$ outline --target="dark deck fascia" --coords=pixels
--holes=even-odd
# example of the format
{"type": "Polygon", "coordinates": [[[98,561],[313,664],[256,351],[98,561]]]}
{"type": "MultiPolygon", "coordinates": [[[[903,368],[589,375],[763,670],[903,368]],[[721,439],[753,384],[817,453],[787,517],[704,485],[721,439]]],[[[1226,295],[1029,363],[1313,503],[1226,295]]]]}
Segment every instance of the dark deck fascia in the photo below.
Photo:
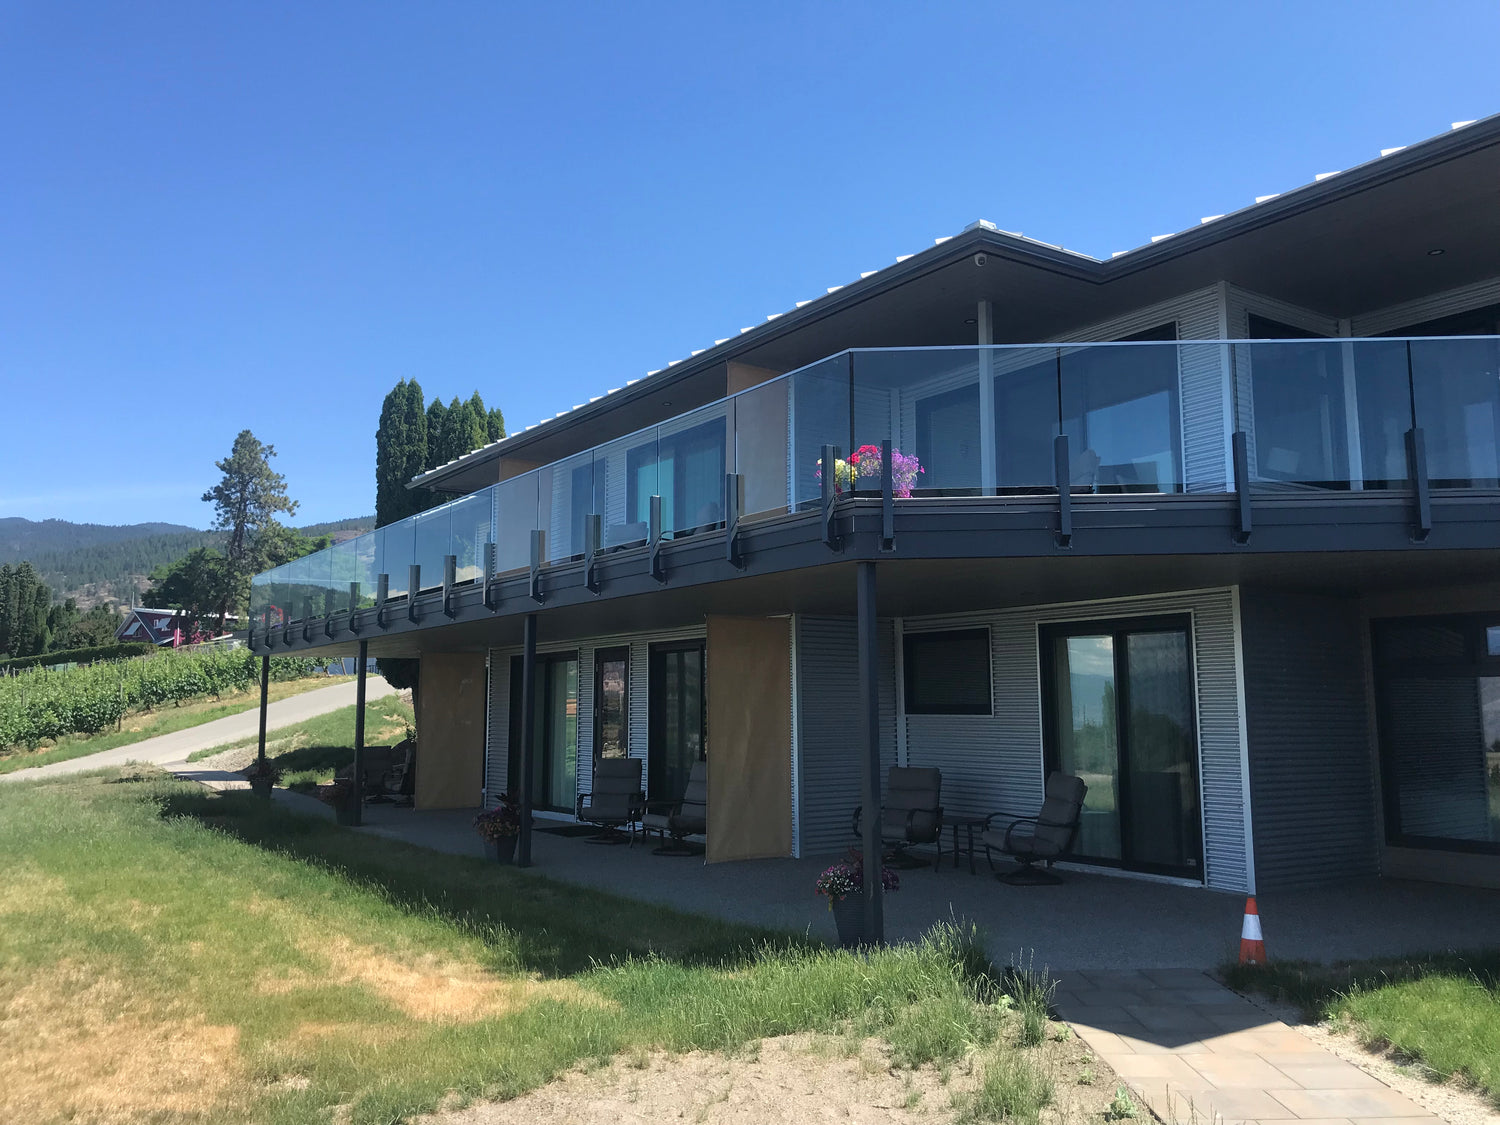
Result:
{"type": "Polygon", "coordinates": [[[494,608],[485,606],[482,583],[454,587],[445,614],[441,590],[429,590],[416,598],[417,621],[410,620],[405,596],[387,602],[382,626],[373,607],[358,611],[353,632],[348,612],[274,630],[269,647],[257,636],[253,651],[278,655],[323,650],[350,652],[359,641],[415,640],[410,635],[455,626],[608,604],[619,600],[859,561],[1107,559],[1214,557],[1247,559],[1300,554],[1408,554],[1415,559],[1454,552],[1500,551],[1500,492],[1434,492],[1431,533],[1423,541],[1413,533],[1414,507],[1410,493],[1259,495],[1254,500],[1254,527],[1247,543],[1236,542],[1236,497],[1226,494],[1137,497],[1073,496],[1073,535],[1067,548],[1057,545],[1058,502],[1056,497],[904,499],[896,505],[894,549],[882,550],[882,508],[879,498],[841,500],[835,514],[838,550],[826,545],[818,512],[798,512],[740,526],[740,568],[727,561],[723,530],[662,544],[665,581],[652,577],[647,547],[618,552],[595,560],[598,593],[588,589],[581,560],[549,566],[540,573],[541,602],[532,599],[529,573],[513,572],[496,580],[494,608]]]}

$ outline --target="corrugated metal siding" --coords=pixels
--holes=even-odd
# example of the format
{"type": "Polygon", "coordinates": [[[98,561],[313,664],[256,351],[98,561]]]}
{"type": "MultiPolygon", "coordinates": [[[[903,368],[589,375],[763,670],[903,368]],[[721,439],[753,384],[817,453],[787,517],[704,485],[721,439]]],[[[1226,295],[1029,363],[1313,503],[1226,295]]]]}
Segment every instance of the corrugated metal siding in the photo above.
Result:
{"type": "Polygon", "coordinates": [[[1242,592],[1241,607],[1257,884],[1264,890],[1378,873],[1377,803],[1363,672],[1362,628],[1357,604],[1344,599],[1247,588],[1242,592]]]}
{"type": "MultiPolygon", "coordinates": [[[[852,813],[861,800],[860,763],[856,717],[858,694],[857,627],[854,618],[798,616],[796,620],[798,785],[798,842],[802,856],[840,852],[852,843],[852,813]]],[[[894,624],[882,619],[880,626],[880,741],[882,770],[895,764],[896,695],[894,681],[894,624]]]]}
{"type": "Polygon", "coordinates": [[[1351,319],[1351,332],[1356,337],[1377,335],[1384,332],[1493,304],[1500,303],[1500,277],[1437,294],[1415,301],[1360,315],[1351,319]]]}
{"type": "Polygon", "coordinates": [[[1034,815],[1041,802],[1044,773],[1038,628],[1041,624],[1189,612],[1193,618],[1206,881],[1212,888],[1246,891],[1251,883],[1238,692],[1238,655],[1232,591],[1226,589],[904,620],[906,633],[986,624],[991,630],[995,709],[993,716],[943,716],[909,715],[905,718],[908,761],[914,765],[936,765],[944,771],[944,808],[967,814],[998,812],[1010,817],[1034,815]]]}
{"type": "MultiPolygon", "coordinates": [[[[1225,417],[1225,390],[1228,378],[1225,351],[1214,346],[1179,348],[1179,377],[1184,479],[1188,492],[1209,493],[1226,491],[1228,478],[1226,470],[1229,426],[1225,417]]],[[[1219,286],[1212,286],[1059,336],[1060,342],[1110,340],[1140,332],[1170,321],[1176,321],[1178,341],[1215,339],[1220,336],[1224,294],[1219,286]]]]}
{"type": "MultiPolygon", "coordinates": [[[[629,647],[630,655],[629,680],[629,723],[630,757],[646,760],[649,740],[649,650],[652,643],[703,638],[707,634],[703,625],[645,634],[616,635],[538,646],[538,653],[578,650],[579,656],[579,700],[577,792],[587,792],[591,784],[594,737],[594,653],[599,648],[629,647]]],[[[507,788],[511,658],[520,653],[517,647],[490,650],[491,669],[487,731],[486,764],[487,793],[491,804],[507,788]]]]}

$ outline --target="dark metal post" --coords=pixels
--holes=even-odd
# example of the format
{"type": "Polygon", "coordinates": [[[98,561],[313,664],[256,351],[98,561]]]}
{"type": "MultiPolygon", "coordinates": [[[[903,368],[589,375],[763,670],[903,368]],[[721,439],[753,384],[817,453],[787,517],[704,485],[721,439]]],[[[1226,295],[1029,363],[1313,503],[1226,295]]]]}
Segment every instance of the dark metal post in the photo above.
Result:
{"type": "Polygon", "coordinates": [[[407,600],[407,615],[410,622],[415,623],[419,621],[417,602],[418,596],[421,589],[421,565],[413,562],[409,566],[407,600]]]}
{"type": "Polygon", "coordinates": [[[1237,525],[1235,541],[1241,544],[1247,543],[1251,536],[1253,525],[1251,485],[1248,460],[1248,439],[1245,431],[1235,430],[1232,435],[1232,450],[1235,478],[1234,484],[1237,496],[1237,525]]]}
{"type": "Polygon", "coordinates": [[[587,513],[585,517],[585,586],[591,592],[597,594],[601,592],[601,585],[597,570],[597,560],[602,548],[602,516],[598,513],[587,513]]]}
{"type": "Polygon", "coordinates": [[[859,695],[858,726],[861,764],[863,857],[866,907],[865,930],[867,940],[876,945],[884,942],[882,871],[880,749],[879,745],[878,640],[875,562],[863,561],[857,564],[857,632],[859,695]]]}
{"type": "Polygon", "coordinates": [[[894,549],[894,482],[892,457],[893,449],[891,438],[884,438],[881,445],[881,476],[882,526],[881,549],[887,552],[894,549]]]}
{"type": "Polygon", "coordinates": [[[1059,497],[1059,523],[1056,538],[1057,545],[1062,548],[1070,548],[1073,529],[1071,502],[1071,460],[1069,448],[1069,440],[1066,434],[1059,434],[1054,440],[1054,468],[1059,497]]]}
{"type": "Polygon", "coordinates": [[[351,581],[349,585],[349,614],[348,627],[350,632],[357,635],[360,630],[357,615],[360,608],[361,588],[359,581],[351,581]]]}
{"type": "Polygon", "coordinates": [[[530,569],[529,590],[530,598],[538,603],[544,602],[544,596],[541,585],[541,572],[544,556],[544,533],[539,529],[532,529],[530,533],[530,569]]]}
{"type": "Polygon", "coordinates": [[[483,605],[492,611],[498,609],[498,584],[495,580],[497,564],[497,545],[492,541],[484,543],[483,556],[484,575],[483,580],[483,605]]]}
{"type": "Polygon", "coordinates": [[[385,615],[387,602],[389,597],[389,574],[381,572],[377,576],[377,583],[375,599],[376,617],[377,626],[383,629],[387,627],[385,615]]]}
{"type": "Polygon", "coordinates": [[[1426,541],[1432,529],[1431,495],[1424,432],[1419,426],[1407,432],[1407,449],[1414,490],[1416,523],[1413,532],[1413,539],[1418,542],[1426,541]]]}
{"type": "Polygon", "coordinates": [[[834,530],[837,495],[837,462],[839,458],[839,447],[835,445],[823,445],[821,451],[820,479],[821,507],[824,543],[832,550],[839,551],[841,544],[834,530]]]}
{"type": "Polygon", "coordinates": [[[740,521],[743,507],[743,476],[737,473],[730,473],[725,475],[724,490],[724,508],[726,533],[725,542],[726,561],[738,569],[744,569],[745,565],[739,546],[740,521]]]}
{"type": "Polygon", "coordinates": [[[353,791],[351,798],[354,804],[353,823],[356,827],[362,823],[364,780],[364,759],[367,655],[368,641],[360,640],[358,648],[357,687],[354,744],[354,758],[352,771],[353,791]]]}
{"type": "Polygon", "coordinates": [[[268,703],[269,668],[270,656],[266,655],[262,657],[260,683],[259,725],[257,761],[260,767],[264,769],[266,756],[267,713],[268,703]]]}
{"type": "Polygon", "coordinates": [[[453,588],[456,584],[456,564],[457,560],[455,555],[445,555],[442,591],[442,608],[445,615],[451,617],[456,616],[456,611],[451,606],[453,588]]]}
{"type": "Polygon", "coordinates": [[[665,583],[667,579],[664,560],[661,552],[663,536],[663,518],[662,499],[660,495],[653,494],[650,498],[648,532],[650,573],[658,582],[665,583]]]}
{"type": "MultiPolygon", "coordinates": [[[[521,745],[520,750],[521,772],[518,800],[520,822],[515,860],[517,867],[531,866],[532,796],[534,765],[534,740],[536,717],[534,705],[537,619],[534,613],[525,615],[523,623],[521,730],[521,745]]],[[[510,779],[512,792],[515,793],[516,779],[510,779]]]]}

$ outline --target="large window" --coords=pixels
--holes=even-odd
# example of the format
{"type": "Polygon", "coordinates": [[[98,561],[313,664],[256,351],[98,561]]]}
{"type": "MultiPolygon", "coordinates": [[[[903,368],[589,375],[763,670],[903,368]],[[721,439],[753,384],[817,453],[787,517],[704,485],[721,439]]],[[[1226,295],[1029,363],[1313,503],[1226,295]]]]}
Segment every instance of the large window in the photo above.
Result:
{"type": "MultiPolygon", "coordinates": [[[[576,653],[547,653],[536,657],[533,701],[535,720],[533,747],[533,779],[531,799],[534,808],[571,812],[576,796],[576,761],[578,745],[578,661],[576,653]]],[[[521,788],[523,669],[521,656],[514,656],[511,663],[511,689],[508,767],[509,791],[518,795],[521,788]]]]}
{"type": "Polygon", "coordinates": [[[653,644],[650,650],[649,683],[649,712],[648,791],[653,801],[676,801],[683,797],[693,764],[707,759],[706,690],[706,642],[702,640],[653,644]]]}
{"type": "Polygon", "coordinates": [[[628,757],[629,748],[629,647],[599,649],[595,655],[594,725],[595,742],[594,751],[596,759],[628,757]]]}
{"type": "Polygon", "coordinates": [[[1490,617],[1400,619],[1375,622],[1373,633],[1387,839],[1394,844],[1500,853],[1500,613],[1490,617]]]}
{"type": "Polygon", "coordinates": [[[992,713],[990,655],[990,636],[988,628],[957,631],[904,634],[903,649],[905,711],[910,714],[988,715],[992,713]]]}

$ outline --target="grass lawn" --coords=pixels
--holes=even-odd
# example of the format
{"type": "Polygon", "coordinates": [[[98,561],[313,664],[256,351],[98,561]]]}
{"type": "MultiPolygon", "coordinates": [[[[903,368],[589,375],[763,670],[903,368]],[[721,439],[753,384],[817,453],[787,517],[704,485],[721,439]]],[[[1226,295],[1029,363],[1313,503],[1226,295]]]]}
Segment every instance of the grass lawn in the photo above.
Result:
{"type": "MultiPolygon", "coordinates": [[[[304,790],[332,780],[335,770],[352,761],[356,705],[351,705],[290,727],[283,727],[267,740],[267,754],[283,771],[281,786],[304,790]]],[[[365,712],[366,746],[392,745],[406,736],[408,726],[415,725],[412,705],[394,694],[367,702],[365,712]]],[[[257,739],[247,739],[240,742],[193,752],[187,761],[197,761],[230,751],[245,751],[256,747],[257,739]]]]}
{"type": "Polygon", "coordinates": [[[1037,1013],[1038,992],[997,980],[970,934],[947,926],[921,944],[855,956],[813,943],[580,889],[481,860],[443,855],[292,814],[241,792],[217,794],[141,766],[17,784],[0,791],[0,851],[8,858],[0,905],[0,1120],[204,1122],[390,1122],[458,1100],[512,1098],[573,1068],[630,1052],[736,1051],[767,1037],[805,1031],[879,1037],[889,1043],[891,1067],[966,1066],[974,1078],[945,1110],[957,1120],[1034,1122],[1054,1094],[1054,1075],[1042,1060],[1067,1034],[1037,1013]]]}
{"type": "Polygon", "coordinates": [[[1358,1037],[1367,1047],[1390,1047],[1430,1080],[1443,1081],[1454,1078],[1477,1087],[1500,1108],[1500,949],[1465,953],[1450,953],[1327,965],[1292,962],[1259,967],[1233,966],[1224,971],[1231,988],[1256,989],[1300,1007],[1308,1018],[1329,1021],[1358,1037]]]}
{"type": "MultiPolygon", "coordinates": [[[[243,712],[259,706],[259,685],[249,690],[228,694],[218,699],[208,699],[136,713],[124,718],[121,730],[110,730],[91,735],[72,735],[33,750],[22,748],[0,749],[0,773],[51,764],[130,744],[160,735],[170,733],[243,712]]],[[[320,675],[299,680],[270,683],[267,698],[272,702],[309,691],[350,681],[353,677],[320,675]]]]}

